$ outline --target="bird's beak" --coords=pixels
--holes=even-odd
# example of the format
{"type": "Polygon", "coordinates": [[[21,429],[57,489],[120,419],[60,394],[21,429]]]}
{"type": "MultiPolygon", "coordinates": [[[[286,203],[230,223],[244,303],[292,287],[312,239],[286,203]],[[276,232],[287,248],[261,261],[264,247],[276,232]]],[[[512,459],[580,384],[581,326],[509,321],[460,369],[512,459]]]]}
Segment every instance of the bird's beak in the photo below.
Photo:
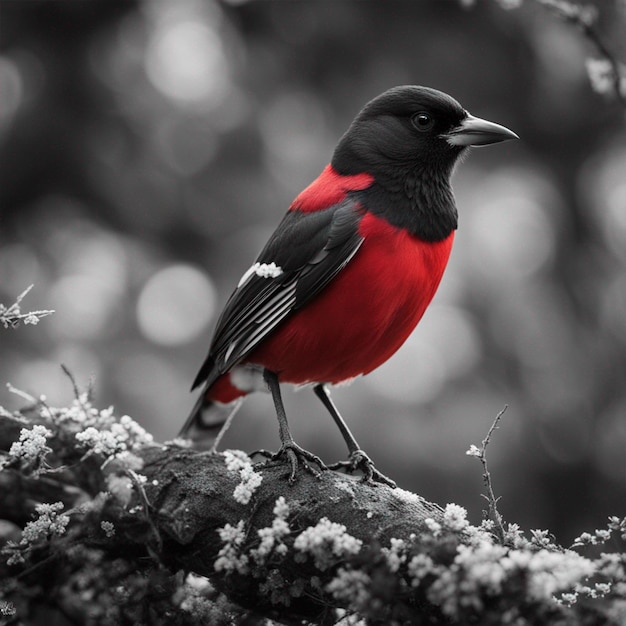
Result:
{"type": "Polygon", "coordinates": [[[459,125],[443,136],[450,145],[465,147],[468,146],[481,146],[519,138],[517,134],[503,126],[468,114],[468,115],[459,125]]]}

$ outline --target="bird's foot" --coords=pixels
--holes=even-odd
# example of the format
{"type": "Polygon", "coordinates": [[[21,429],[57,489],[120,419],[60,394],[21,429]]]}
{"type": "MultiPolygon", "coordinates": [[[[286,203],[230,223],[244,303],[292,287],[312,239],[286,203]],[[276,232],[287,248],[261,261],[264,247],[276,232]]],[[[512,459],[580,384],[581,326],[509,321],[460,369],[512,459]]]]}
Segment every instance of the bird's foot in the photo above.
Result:
{"type": "Polygon", "coordinates": [[[363,474],[363,482],[371,483],[376,482],[384,484],[392,488],[396,487],[396,482],[389,478],[377,470],[373,462],[363,450],[358,449],[351,453],[347,461],[342,461],[328,466],[328,469],[335,470],[344,469],[350,473],[360,470],[363,474]]]}
{"type": "Polygon", "coordinates": [[[296,479],[299,465],[301,464],[304,469],[316,477],[320,477],[320,473],[309,464],[314,463],[322,470],[328,469],[321,459],[316,455],[302,448],[293,441],[288,441],[283,443],[280,449],[275,453],[264,450],[257,450],[249,456],[260,455],[268,459],[260,464],[261,467],[271,464],[282,457],[286,456],[291,466],[291,471],[289,477],[289,482],[294,483],[296,479]]]}

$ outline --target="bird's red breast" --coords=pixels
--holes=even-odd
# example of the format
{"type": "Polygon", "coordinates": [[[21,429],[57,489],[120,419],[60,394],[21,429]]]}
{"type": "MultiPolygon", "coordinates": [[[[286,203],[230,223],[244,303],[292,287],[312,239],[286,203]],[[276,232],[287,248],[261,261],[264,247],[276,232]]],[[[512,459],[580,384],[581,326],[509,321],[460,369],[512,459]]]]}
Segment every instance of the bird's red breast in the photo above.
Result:
{"type": "Polygon", "coordinates": [[[414,329],[434,296],[448,261],[454,237],[454,232],[440,242],[425,242],[403,230],[392,226],[379,217],[366,212],[358,228],[365,240],[353,259],[319,295],[305,307],[292,315],[245,360],[250,363],[258,364],[278,374],[281,381],[293,383],[321,382],[336,383],[370,372],[394,354],[414,329]]]}
{"type": "MultiPolygon", "coordinates": [[[[338,383],[372,371],[394,354],[414,329],[434,296],[448,261],[455,233],[438,242],[426,242],[360,207],[363,213],[359,226],[359,233],[364,240],[356,255],[325,289],[303,308],[294,312],[242,362],[264,367],[278,374],[280,381],[298,384],[313,382],[338,383]]],[[[367,189],[375,180],[368,174],[341,176],[329,164],[316,180],[297,196],[291,206],[291,210],[308,212],[325,209],[342,201],[349,192],[367,189]]],[[[229,374],[224,374],[209,389],[210,399],[228,403],[245,393],[232,384],[229,374]]]]}

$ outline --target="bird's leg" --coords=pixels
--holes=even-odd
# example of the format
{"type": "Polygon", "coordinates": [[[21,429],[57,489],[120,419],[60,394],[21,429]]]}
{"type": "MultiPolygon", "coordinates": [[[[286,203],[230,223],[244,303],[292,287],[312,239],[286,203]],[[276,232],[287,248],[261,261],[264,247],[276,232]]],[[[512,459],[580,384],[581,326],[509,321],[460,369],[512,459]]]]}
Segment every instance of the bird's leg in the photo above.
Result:
{"type": "Polygon", "coordinates": [[[374,464],[365,452],[361,449],[346,423],[340,414],[331,397],[327,386],[323,384],[318,384],[313,387],[315,393],[329,412],[339,429],[347,445],[349,453],[349,457],[348,461],[340,462],[327,466],[331,469],[337,469],[345,467],[351,470],[360,469],[364,474],[364,480],[368,482],[373,481],[383,483],[395,489],[396,483],[377,470],[374,464]]]}
{"type": "Polygon", "coordinates": [[[305,468],[313,474],[318,475],[318,472],[309,466],[307,461],[315,463],[322,469],[328,469],[319,457],[305,450],[296,444],[290,432],[280,390],[278,377],[275,373],[265,369],[263,373],[263,376],[272,396],[279,424],[279,434],[281,442],[281,447],[279,451],[271,457],[272,461],[280,456],[286,455],[291,465],[290,483],[295,481],[298,464],[299,459],[305,468]]]}

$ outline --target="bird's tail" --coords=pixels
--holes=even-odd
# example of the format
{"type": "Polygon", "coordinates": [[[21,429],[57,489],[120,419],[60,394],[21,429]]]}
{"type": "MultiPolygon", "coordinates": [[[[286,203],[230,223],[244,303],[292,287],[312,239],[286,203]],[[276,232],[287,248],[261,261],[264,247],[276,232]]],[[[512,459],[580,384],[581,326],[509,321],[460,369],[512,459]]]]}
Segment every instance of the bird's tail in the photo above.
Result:
{"type": "Polygon", "coordinates": [[[196,402],[192,410],[178,436],[182,438],[193,440],[195,448],[215,450],[229,427],[233,417],[243,402],[243,396],[228,403],[222,403],[208,399],[206,393],[202,393],[196,402]]]}

